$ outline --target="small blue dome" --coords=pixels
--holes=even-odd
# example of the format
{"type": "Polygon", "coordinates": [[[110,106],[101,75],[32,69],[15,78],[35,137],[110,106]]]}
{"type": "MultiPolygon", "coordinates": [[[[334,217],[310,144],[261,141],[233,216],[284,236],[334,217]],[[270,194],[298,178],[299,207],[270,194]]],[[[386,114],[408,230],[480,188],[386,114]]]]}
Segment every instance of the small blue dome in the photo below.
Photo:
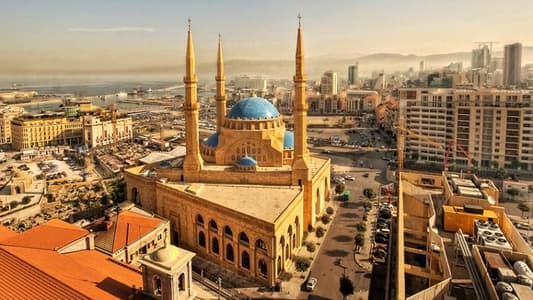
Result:
{"type": "Polygon", "coordinates": [[[218,147],[219,133],[217,132],[208,137],[207,140],[204,141],[204,145],[205,144],[210,147],[218,147]]]}
{"type": "Polygon", "coordinates": [[[242,157],[238,162],[238,165],[243,166],[252,166],[257,165],[257,163],[255,159],[253,157],[245,156],[246,157],[242,157]]]}
{"type": "Polygon", "coordinates": [[[240,118],[241,119],[252,119],[256,120],[263,119],[270,119],[281,116],[280,115],[276,108],[270,102],[263,98],[257,97],[252,97],[241,100],[236,103],[229,112],[228,115],[229,118],[234,119],[240,118]]]}
{"type": "Polygon", "coordinates": [[[165,160],[166,161],[161,161],[160,164],[161,167],[167,167],[171,166],[170,162],[169,162],[165,160]]]}
{"type": "Polygon", "coordinates": [[[294,149],[294,136],[293,132],[289,131],[285,131],[284,136],[283,145],[284,143],[284,149],[294,149]]]}

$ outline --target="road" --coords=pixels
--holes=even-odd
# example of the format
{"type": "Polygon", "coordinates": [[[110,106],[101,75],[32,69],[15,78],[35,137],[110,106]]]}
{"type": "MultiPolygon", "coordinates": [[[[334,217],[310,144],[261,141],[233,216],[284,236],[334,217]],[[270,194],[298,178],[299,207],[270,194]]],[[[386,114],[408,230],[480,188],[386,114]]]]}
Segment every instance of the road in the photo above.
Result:
{"type": "Polygon", "coordinates": [[[360,222],[364,214],[362,192],[364,188],[370,187],[377,191],[380,182],[384,182],[384,171],[387,163],[380,158],[384,153],[371,152],[358,155],[352,158],[345,155],[328,155],[332,160],[332,164],[335,173],[346,173],[355,177],[355,181],[346,181],[346,189],[351,191],[352,200],[347,203],[336,202],[337,210],[335,217],[317,256],[311,268],[310,276],[318,278],[318,283],[315,290],[311,293],[302,291],[297,299],[342,299],[342,295],[339,290],[339,281],[344,272],[354,282],[355,292],[367,290],[370,284],[371,270],[365,270],[356,264],[354,258],[354,238],[356,234],[356,223],[360,222]],[[372,164],[375,169],[361,168],[351,166],[354,161],[363,160],[364,165],[372,164]],[[364,177],[364,173],[369,173],[369,177],[364,177]],[[340,264],[335,263],[340,259],[340,264]]]}

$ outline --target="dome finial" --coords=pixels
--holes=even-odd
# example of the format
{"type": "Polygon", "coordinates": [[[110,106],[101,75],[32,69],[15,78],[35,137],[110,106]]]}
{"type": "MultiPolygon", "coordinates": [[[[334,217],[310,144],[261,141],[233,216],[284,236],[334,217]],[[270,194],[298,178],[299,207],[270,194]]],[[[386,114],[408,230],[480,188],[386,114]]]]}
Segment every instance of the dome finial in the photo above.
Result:
{"type": "Polygon", "coordinates": [[[298,26],[300,29],[301,25],[301,17],[302,19],[300,12],[298,15],[298,26]]]}
{"type": "Polygon", "coordinates": [[[188,30],[191,31],[191,19],[192,18],[188,17],[188,30]]]}

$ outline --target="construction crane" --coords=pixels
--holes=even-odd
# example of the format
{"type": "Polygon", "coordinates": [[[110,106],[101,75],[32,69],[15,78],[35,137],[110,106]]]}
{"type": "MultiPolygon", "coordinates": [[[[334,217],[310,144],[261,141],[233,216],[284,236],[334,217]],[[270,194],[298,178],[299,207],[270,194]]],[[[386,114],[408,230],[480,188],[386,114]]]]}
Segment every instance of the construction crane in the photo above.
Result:
{"type": "Polygon", "coordinates": [[[405,140],[405,135],[406,133],[410,136],[414,137],[427,143],[435,147],[440,149],[444,149],[444,145],[433,140],[406,127],[404,119],[399,119],[399,125],[395,126],[398,130],[397,135],[397,143],[398,165],[398,173],[403,171],[404,160],[405,140]]]}
{"type": "Polygon", "coordinates": [[[460,152],[467,158],[467,167],[469,170],[472,164],[473,160],[473,159],[469,153],[459,144],[454,140],[452,140],[448,143],[445,155],[444,166],[444,170],[448,172],[449,155],[453,149],[454,145],[456,148],[455,152],[456,151],[458,150],[460,152]]]}
{"type": "Polygon", "coordinates": [[[477,42],[477,41],[473,43],[479,44],[478,45],[479,49],[482,45],[489,45],[490,47],[490,52],[492,56],[493,43],[494,44],[498,44],[501,42],[495,41],[485,41],[477,42]]]}

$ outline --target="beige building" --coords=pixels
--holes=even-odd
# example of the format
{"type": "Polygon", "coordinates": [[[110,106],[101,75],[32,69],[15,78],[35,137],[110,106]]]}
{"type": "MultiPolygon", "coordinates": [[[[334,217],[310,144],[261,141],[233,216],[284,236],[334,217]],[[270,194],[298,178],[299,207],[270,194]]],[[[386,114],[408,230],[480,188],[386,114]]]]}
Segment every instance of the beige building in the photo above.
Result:
{"type": "Polygon", "coordinates": [[[82,140],[82,123],[79,118],[66,118],[63,113],[51,112],[39,114],[21,116],[12,120],[11,126],[12,132],[12,144],[15,149],[20,151],[23,150],[62,145],[79,145],[82,140]]]}
{"type": "Polygon", "coordinates": [[[123,141],[129,141],[133,139],[132,119],[131,117],[117,118],[108,118],[100,116],[83,116],[83,142],[90,148],[107,145],[123,141]]]}
{"type": "Polygon", "coordinates": [[[6,106],[0,109],[0,145],[5,144],[11,144],[12,142],[11,121],[15,118],[20,116],[24,113],[24,109],[20,107],[14,107],[6,106]]]}
{"type": "Polygon", "coordinates": [[[347,113],[366,112],[374,111],[377,106],[381,101],[381,96],[376,91],[370,90],[348,90],[346,93],[346,101],[345,110],[347,113]]]}
{"type": "Polygon", "coordinates": [[[184,108],[186,124],[186,153],[184,158],[172,162],[141,166],[126,170],[124,174],[128,186],[127,198],[170,220],[173,242],[193,251],[204,258],[247,277],[254,277],[269,286],[273,286],[280,273],[291,265],[295,254],[302,245],[304,231],[308,225],[314,226],[327,204],[330,190],[330,159],[310,155],[307,148],[307,113],[308,107],[305,96],[305,81],[301,31],[299,27],[296,55],[296,74],[294,78],[294,95],[293,106],[294,132],[287,131],[276,108],[267,100],[257,97],[242,99],[226,113],[222,48],[219,41],[217,83],[217,132],[204,141],[199,141],[197,86],[192,38],[192,32],[188,32],[185,85],[186,93],[184,108]]]}
{"type": "Polygon", "coordinates": [[[520,168],[524,170],[533,170],[533,112],[532,91],[520,90],[476,89],[455,89],[421,88],[415,89],[405,88],[400,90],[399,104],[400,108],[400,116],[405,122],[406,127],[434,141],[436,145],[432,145],[414,137],[407,135],[406,140],[406,158],[410,158],[415,160],[443,164],[445,157],[446,149],[450,148],[449,157],[450,165],[467,166],[468,160],[466,152],[471,158],[470,164],[475,167],[488,168],[520,168]]]}
{"type": "Polygon", "coordinates": [[[332,71],[326,71],[323,75],[321,79],[320,86],[320,93],[324,95],[337,95],[338,91],[338,86],[337,73],[332,71]]]}

